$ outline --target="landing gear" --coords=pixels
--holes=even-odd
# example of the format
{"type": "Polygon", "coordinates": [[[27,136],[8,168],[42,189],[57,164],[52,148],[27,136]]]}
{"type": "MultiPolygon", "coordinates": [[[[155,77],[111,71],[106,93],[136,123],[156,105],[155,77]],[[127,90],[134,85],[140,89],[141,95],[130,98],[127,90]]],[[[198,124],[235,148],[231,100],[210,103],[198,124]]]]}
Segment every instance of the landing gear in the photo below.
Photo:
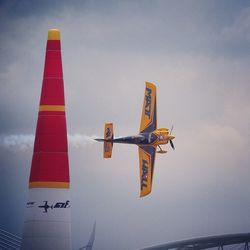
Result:
{"type": "Polygon", "coordinates": [[[157,151],[157,153],[161,153],[162,154],[167,153],[167,151],[162,149],[160,146],[161,145],[156,145],[158,146],[160,150],[157,151]]]}

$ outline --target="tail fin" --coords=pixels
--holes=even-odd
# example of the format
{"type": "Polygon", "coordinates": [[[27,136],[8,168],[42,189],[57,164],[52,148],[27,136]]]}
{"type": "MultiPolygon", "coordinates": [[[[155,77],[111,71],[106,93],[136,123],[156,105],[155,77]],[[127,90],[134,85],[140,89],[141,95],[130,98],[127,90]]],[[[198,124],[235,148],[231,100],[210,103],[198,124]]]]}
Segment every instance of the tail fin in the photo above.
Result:
{"type": "Polygon", "coordinates": [[[103,154],[104,158],[111,158],[112,154],[113,143],[112,141],[114,136],[113,133],[113,123],[107,123],[105,124],[104,133],[104,149],[103,154]]]}

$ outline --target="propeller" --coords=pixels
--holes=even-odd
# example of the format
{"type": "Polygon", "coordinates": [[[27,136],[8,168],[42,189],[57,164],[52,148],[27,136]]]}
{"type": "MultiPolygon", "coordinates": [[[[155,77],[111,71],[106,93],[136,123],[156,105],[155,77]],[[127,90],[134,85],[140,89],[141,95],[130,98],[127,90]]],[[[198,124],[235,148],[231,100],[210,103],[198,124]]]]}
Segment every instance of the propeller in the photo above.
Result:
{"type": "MultiPolygon", "coordinates": [[[[175,148],[172,140],[169,140],[171,146],[174,151],[175,149],[175,148]]],[[[170,135],[171,135],[174,127],[173,124],[170,130],[170,135]]]]}
{"type": "Polygon", "coordinates": [[[174,127],[172,124],[170,131],[170,135],[171,135],[174,127]]]}
{"type": "Polygon", "coordinates": [[[172,140],[170,140],[170,144],[173,150],[175,150],[174,144],[173,144],[172,140]]]}

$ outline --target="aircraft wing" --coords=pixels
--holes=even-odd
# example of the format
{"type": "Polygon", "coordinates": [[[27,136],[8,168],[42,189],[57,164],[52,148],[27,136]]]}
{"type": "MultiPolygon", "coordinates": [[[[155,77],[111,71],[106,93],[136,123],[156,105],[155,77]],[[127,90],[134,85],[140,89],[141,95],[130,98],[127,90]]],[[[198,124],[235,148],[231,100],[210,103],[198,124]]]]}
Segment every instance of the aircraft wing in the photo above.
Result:
{"type": "Polygon", "coordinates": [[[154,146],[139,146],[139,155],[140,175],[140,197],[142,197],[147,195],[151,192],[152,186],[153,176],[155,157],[156,147],[154,146]]]}
{"type": "Polygon", "coordinates": [[[153,83],[147,82],[146,81],[146,86],[145,90],[143,106],[141,119],[140,128],[140,133],[149,132],[147,133],[154,131],[157,127],[157,116],[156,97],[156,87],[153,83]]]}

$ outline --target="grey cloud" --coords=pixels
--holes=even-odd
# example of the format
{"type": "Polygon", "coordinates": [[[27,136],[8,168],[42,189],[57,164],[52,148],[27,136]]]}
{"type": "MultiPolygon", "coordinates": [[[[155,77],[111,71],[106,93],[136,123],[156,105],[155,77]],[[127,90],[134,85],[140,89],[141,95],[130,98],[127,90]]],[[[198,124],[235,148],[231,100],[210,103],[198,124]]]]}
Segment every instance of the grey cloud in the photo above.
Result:
{"type": "Polygon", "coordinates": [[[249,42],[250,38],[250,27],[249,23],[250,15],[250,8],[245,8],[247,9],[243,9],[243,10],[239,16],[235,19],[231,26],[227,27],[223,30],[223,35],[224,35],[226,39],[230,40],[232,39],[236,42],[240,40],[241,41],[249,42]]]}
{"type": "MultiPolygon", "coordinates": [[[[247,37],[248,3],[243,1],[187,1],[106,1],[87,1],[82,5],[68,5],[64,3],[55,10],[48,6],[37,15],[22,15],[10,16],[5,12],[5,26],[0,41],[1,47],[0,94],[1,135],[34,135],[42,79],[45,45],[48,27],[57,27],[61,29],[67,121],[69,134],[74,135],[71,139],[79,149],[69,146],[72,194],[72,224],[74,249],[87,242],[94,221],[97,220],[96,249],[135,249],[154,244],[196,236],[236,232],[245,232],[249,230],[248,214],[249,200],[249,132],[250,125],[249,68],[247,37]],[[144,199],[138,199],[139,185],[138,151],[136,147],[125,145],[114,145],[112,160],[102,160],[103,144],[87,142],[92,138],[76,135],[89,135],[102,134],[104,122],[114,121],[115,136],[138,133],[145,80],[156,82],[158,89],[158,126],[174,127],[176,151],[166,147],[169,152],[165,156],[157,155],[152,195],[144,199]],[[241,54],[238,49],[238,44],[242,45],[241,54]],[[238,34],[238,27],[242,27],[238,34]]],[[[0,195],[7,203],[1,209],[1,223],[10,231],[21,232],[24,206],[27,194],[26,190],[32,153],[32,146],[26,151],[14,151],[1,147],[1,190],[9,190],[8,195],[2,191],[0,195]],[[22,196],[15,195],[20,189],[24,190],[22,196]],[[17,223],[6,220],[11,215],[17,223]]]]}

